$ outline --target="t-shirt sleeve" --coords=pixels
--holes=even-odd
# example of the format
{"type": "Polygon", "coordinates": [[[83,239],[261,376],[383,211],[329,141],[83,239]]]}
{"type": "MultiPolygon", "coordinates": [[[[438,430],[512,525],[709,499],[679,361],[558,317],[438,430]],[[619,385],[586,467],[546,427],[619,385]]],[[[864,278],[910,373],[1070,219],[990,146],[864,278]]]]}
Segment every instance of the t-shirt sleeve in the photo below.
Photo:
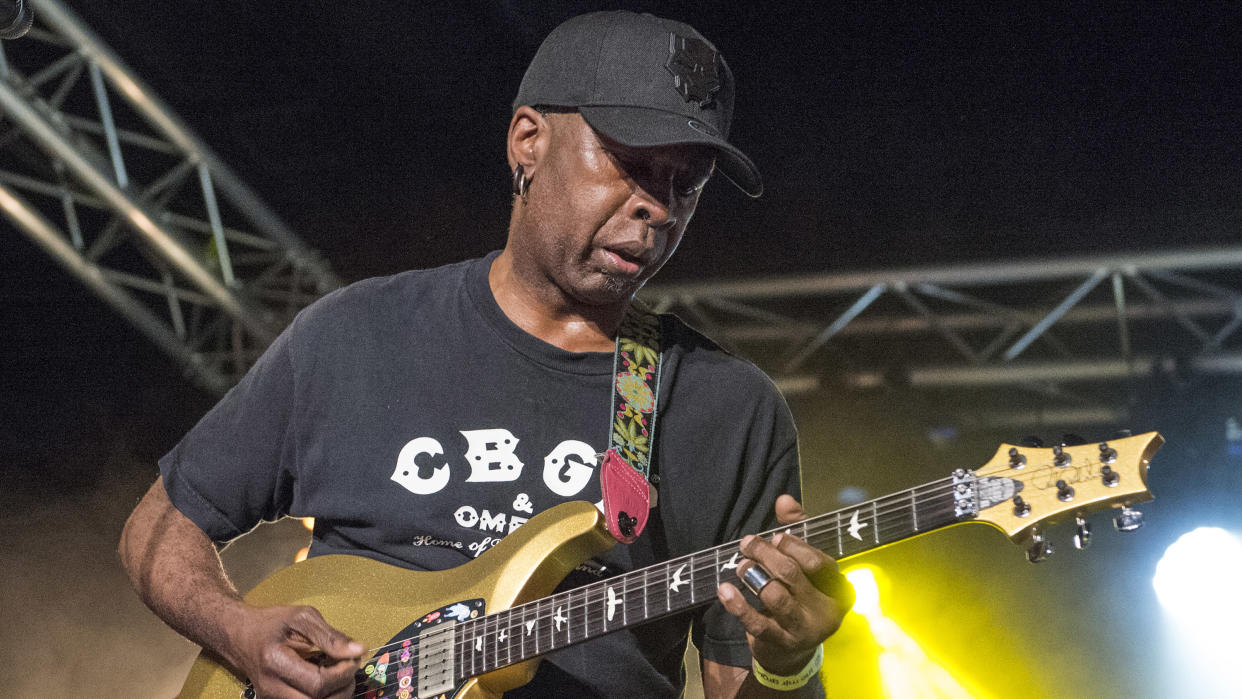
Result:
{"type": "Polygon", "coordinates": [[[237,386],[233,387],[168,454],[161,458],[158,465],[171,503],[215,542],[226,542],[247,532],[261,522],[278,519],[288,512],[295,484],[295,457],[291,435],[295,393],[292,351],[295,322],[278,337],[237,386]]]}
{"type": "MultiPolygon", "coordinates": [[[[772,389],[772,403],[767,419],[758,419],[760,432],[766,433],[766,448],[756,443],[765,441],[752,434],[742,489],[737,504],[740,524],[729,533],[730,540],[776,527],[774,504],[779,495],[787,493],[801,500],[801,483],[796,433],[790,413],[783,399],[772,389]]],[[[724,665],[749,668],[751,656],[744,626],[718,602],[714,602],[692,624],[692,639],[702,658],[724,665]]]]}

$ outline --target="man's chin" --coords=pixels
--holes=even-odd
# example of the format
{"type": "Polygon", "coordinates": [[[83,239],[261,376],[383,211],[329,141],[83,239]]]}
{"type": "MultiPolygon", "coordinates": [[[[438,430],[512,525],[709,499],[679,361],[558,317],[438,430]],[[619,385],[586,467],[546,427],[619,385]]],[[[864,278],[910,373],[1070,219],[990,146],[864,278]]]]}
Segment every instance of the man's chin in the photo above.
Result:
{"type": "Polygon", "coordinates": [[[628,303],[643,285],[645,280],[640,278],[602,273],[593,274],[589,284],[581,286],[576,295],[579,300],[590,305],[603,306],[628,303]]]}

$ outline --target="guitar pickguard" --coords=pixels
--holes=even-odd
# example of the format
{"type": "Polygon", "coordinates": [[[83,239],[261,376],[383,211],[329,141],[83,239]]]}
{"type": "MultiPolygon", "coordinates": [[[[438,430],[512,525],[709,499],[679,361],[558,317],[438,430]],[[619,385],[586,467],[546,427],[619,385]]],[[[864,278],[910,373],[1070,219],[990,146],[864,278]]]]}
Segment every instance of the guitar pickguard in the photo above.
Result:
{"type": "MultiPolygon", "coordinates": [[[[475,618],[485,613],[485,602],[482,598],[455,602],[428,613],[405,627],[380,647],[381,652],[369,659],[360,670],[354,696],[362,696],[366,699],[383,699],[389,697],[396,699],[412,699],[418,695],[417,678],[417,648],[414,643],[417,636],[446,622],[460,622],[475,618]]],[[[445,699],[456,694],[460,685],[452,691],[437,695],[436,699],[445,699]]]]}

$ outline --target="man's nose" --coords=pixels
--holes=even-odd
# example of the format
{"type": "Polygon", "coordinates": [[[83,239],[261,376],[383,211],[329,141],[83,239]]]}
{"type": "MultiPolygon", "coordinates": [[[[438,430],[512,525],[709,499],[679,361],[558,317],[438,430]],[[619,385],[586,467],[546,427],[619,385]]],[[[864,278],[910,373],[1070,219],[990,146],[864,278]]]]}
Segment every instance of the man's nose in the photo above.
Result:
{"type": "MultiPolygon", "coordinates": [[[[664,227],[675,221],[675,217],[671,214],[670,207],[658,196],[653,195],[642,187],[635,187],[629,204],[631,217],[642,221],[654,228],[664,227]]],[[[666,200],[671,201],[667,193],[663,193],[666,200]]]]}

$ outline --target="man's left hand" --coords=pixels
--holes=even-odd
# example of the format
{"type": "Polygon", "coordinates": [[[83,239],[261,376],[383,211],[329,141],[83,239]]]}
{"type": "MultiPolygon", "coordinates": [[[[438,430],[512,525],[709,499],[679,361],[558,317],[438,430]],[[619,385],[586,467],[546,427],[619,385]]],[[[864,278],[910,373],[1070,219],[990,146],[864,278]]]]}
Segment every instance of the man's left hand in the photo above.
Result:
{"type": "MultiPolygon", "coordinates": [[[[747,632],[753,656],[762,667],[775,674],[790,675],[798,673],[810,660],[818,646],[837,629],[854,602],[854,589],[840,573],[835,560],[793,535],[778,532],[769,541],[753,535],[742,539],[740,551],[749,560],[738,566],[739,579],[747,568],[757,563],[772,577],[758,595],[766,610],[761,612],[749,604],[737,587],[730,583],[721,584],[716,592],[724,607],[741,621],[747,632]]],[[[806,518],[806,514],[793,496],[781,495],[776,504],[777,519],[782,524],[793,524],[806,518]]]]}

